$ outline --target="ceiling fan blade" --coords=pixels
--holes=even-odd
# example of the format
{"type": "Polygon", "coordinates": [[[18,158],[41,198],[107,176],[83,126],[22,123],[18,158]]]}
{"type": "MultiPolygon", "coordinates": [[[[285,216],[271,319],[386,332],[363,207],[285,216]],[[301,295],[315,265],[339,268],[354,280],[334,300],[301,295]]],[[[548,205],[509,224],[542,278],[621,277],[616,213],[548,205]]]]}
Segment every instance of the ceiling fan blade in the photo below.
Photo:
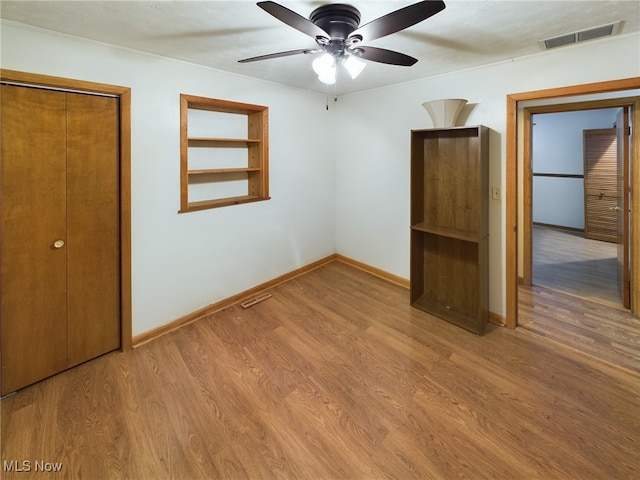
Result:
{"type": "Polygon", "coordinates": [[[413,66],[418,60],[410,56],[397,52],[380,48],[367,46],[359,46],[354,50],[356,57],[358,57],[371,61],[393,65],[406,66],[413,66]]]}
{"type": "Polygon", "coordinates": [[[297,30],[315,39],[319,37],[330,39],[330,35],[321,28],[316,25],[309,20],[289,9],[272,1],[257,2],[258,6],[279,20],[297,30]]]}
{"type": "Polygon", "coordinates": [[[244,59],[237,61],[240,63],[246,63],[264,60],[283,57],[295,55],[300,54],[313,54],[318,53],[322,51],[321,49],[310,49],[302,49],[286,51],[269,54],[253,57],[244,59]]]}
{"type": "Polygon", "coordinates": [[[410,27],[432,16],[446,8],[444,2],[439,0],[426,0],[397,10],[376,19],[360,27],[351,33],[350,37],[359,36],[366,41],[377,39],[410,27]]]}

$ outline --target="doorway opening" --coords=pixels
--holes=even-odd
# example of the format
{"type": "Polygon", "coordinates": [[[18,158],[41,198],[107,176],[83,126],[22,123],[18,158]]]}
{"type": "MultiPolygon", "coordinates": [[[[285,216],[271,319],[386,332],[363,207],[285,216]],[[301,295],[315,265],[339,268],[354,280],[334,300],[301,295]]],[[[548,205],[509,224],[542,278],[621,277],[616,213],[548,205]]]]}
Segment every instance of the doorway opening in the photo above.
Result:
{"type": "MultiPolygon", "coordinates": [[[[628,224],[617,217],[623,214],[622,208],[617,205],[623,193],[617,190],[624,187],[624,181],[618,182],[618,173],[628,172],[629,157],[628,142],[622,141],[619,150],[616,126],[622,107],[532,114],[531,131],[531,249],[525,247],[524,252],[531,251],[531,275],[523,275],[524,284],[542,286],[617,308],[629,308],[628,295],[624,298],[618,275],[618,252],[629,257],[628,228],[626,237],[617,227],[628,224]],[[622,249],[618,249],[618,241],[626,242],[622,249]],[[622,164],[619,170],[617,164],[619,152],[622,164]],[[627,152],[621,151],[626,143],[627,152]]],[[[628,263],[619,263],[628,270],[628,263]]]]}
{"type": "MultiPolygon", "coordinates": [[[[526,264],[531,258],[531,252],[525,252],[526,245],[523,239],[531,237],[531,219],[524,216],[530,214],[524,207],[526,201],[532,201],[527,196],[525,179],[531,179],[531,166],[530,162],[531,142],[530,128],[532,112],[524,107],[537,103],[546,102],[546,112],[567,110],[567,102],[572,101],[573,110],[618,107],[631,104],[630,116],[632,125],[640,125],[640,100],[636,91],[640,88],[640,76],[634,78],[507,95],[506,167],[506,184],[505,188],[506,206],[506,271],[505,275],[506,287],[506,327],[515,328],[518,323],[518,286],[527,271],[531,272],[531,265],[526,264]],[[525,162],[525,156],[530,158],[525,162]]],[[[632,251],[630,257],[631,285],[631,313],[636,315],[640,310],[640,252],[632,251]]],[[[630,222],[629,237],[632,243],[640,238],[640,202],[635,201],[630,204],[630,222]]],[[[639,135],[634,135],[631,143],[630,172],[640,171],[640,154],[639,135]]],[[[640,175],[631,174],[631,192],[640,192],[640,175]]]]}
{"type": "MultiPolygon", "coordinates": [[[[536,326],[527,328],[567,346],[617,365],[640,366],[640,349],[636,347],[640,332],[637,315],[640,310],[640,252],[631,250],[628,254],[629,262],[629,310],[616,309],[553,290],[532,285],[534,224],[532,217],[533,186],[532,149],[532,132],[534,115],[538,114],[611,108],[628,110],[630,125],[640,125],[640,78],[634,78],[509,95],[507,99],[507,132],[506,197],[506,326],[512,328],[530,321],[532,317],[540,320],[536,326]],[[630,350],[613,348],[617,343],[613,337],[601,338],[599,330],[604,324],[609,319],[613,328],[622,328],[628,335],[630,350]],[[577,334],[588,324],[590,329],[586,335],[577,334]],[[581,325],[568,320],[573,319],[588,322],[581,325]],[[587,344],[593,345],[592,350],[582,347],[587,344]]],[[[640,152],[638,135],[633,136],[629,130],[629,192],[640,191],[640,175],[630,173],[640,171],[640,152]]],[[[640,237],[640,202],[635,201],[619,207],[629,212],[628,245],[635,245],[640,237]]]]}

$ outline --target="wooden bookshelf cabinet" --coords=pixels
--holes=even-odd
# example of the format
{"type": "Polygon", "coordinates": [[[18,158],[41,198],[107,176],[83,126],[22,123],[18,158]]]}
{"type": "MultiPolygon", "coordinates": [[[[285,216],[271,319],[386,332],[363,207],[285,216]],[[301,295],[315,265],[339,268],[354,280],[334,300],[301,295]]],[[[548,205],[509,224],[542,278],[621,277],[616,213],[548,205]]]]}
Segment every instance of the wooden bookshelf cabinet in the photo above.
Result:
{"type": "Polygon", "coordinates": [[[488,205],[489,197],[488,174],[488,128],[484,126],[472,126],[441,129],[413,130],[411,134],[411,199],[410,296],[412,305],[479,335],[483,334],[488,318],[488,205]]]}
{"type": "Polygon", "coordinates": [[[181,121],[181,166],[180,170],[181,188],[180,213],[270,199],[269,198],[268,177],[268,107],[181,94],[181,121]]]}

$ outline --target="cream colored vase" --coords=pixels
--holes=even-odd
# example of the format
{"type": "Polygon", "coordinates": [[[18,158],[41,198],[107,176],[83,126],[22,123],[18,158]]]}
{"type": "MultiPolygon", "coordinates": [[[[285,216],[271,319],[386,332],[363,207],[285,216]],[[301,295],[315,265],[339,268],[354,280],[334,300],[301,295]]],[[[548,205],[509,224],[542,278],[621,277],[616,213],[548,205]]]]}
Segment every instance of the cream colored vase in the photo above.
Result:
{"type": "Polygon", "coordinates": [[[425,102],[422,104],[429,114],[433,122],[435,128],[446,128],[455,126],[457,117],[467,103],[467,99],[444,99],[440,100],[437,100],[425,102]]]}

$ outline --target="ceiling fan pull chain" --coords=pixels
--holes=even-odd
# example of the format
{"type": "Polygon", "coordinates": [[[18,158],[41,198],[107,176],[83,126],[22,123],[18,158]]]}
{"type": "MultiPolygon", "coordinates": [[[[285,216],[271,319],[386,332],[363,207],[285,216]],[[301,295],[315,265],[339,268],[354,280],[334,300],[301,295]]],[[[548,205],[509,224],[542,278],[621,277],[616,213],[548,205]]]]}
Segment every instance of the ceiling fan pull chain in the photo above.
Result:
{"type": "Polygon", "coordinates": [[[330,96],[332,96],[335,104],[338,100],[336,84],[332,84],[333,90],[333,91],[332,95],[329,91],[330,85],[326,83],[326,96],[325,94],[326,100],[326,105],[325,105],[327,112],[329,109],[329,100],[330,96]]]}
{"type": "Polygon", "coordinates": [[[325,108],[327,112],[329,109],[329,85],[327,84],[325,84],[325,108]]]}
{"type": "MultiPolygon", "coordinates": [[[[325,98],[326,102],[325,107],[328,112],[329,108],[329,101],[330,93],[329,88],[330,90],[330,86],[329,84],[325,84],[325,98]]],[[[334,85],[334,91],[335,89],[335,83],[334,85]]]]}

